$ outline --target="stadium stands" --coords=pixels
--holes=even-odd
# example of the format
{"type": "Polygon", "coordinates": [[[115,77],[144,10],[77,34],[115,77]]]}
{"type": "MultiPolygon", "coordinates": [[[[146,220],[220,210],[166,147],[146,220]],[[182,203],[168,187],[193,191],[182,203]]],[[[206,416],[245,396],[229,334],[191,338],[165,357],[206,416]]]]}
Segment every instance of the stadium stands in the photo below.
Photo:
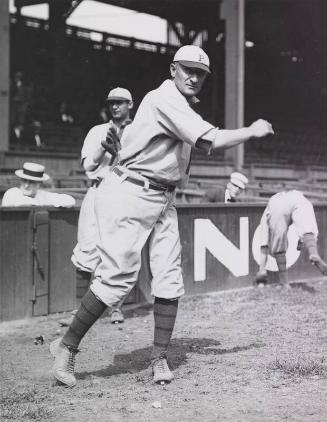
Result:
{"type": "MultiPolygon", "coordinates": [[[[10,149],[4,158],[0,157],[3,167],[0,173],[0,193],[15,184],[14,167],[21,157],[34,159],[44,163],[52,176],[52,189],[69,192],[79,200],[84,196],[89,182],[79,164],[79,155],[86,131],[96,123],[96,115],[104,97],[104,93],[114,85],[127,86],[135,96],[136,108],[144,93],[157,86],[167,75],[166,71],[174,50],[172,46],[149,42],[67,26],[64,50],[67,52],[67,60],[62,70],[62,85],[60,93],[49,90],[51,84],[52,70],[48,52],[49,40],[49,23],[39,19],[23,17],[18,24],[14,14],[11,18],[12,68],[23,70],[32,86],[33,95],[31,119],[35,119],[41,123],[39,130],[42,145],[36,145],[32,126],[25,139],[18,140],[13,136],[10,143],[10,149]],[[59,103],[68,99],[75,118],[74,124],[65,126],[59,124],[56,115],[59,103]],[[156,72],[150,79],[147,70],[154,65],[156,72]],[[129,64],[132,60],[136,67],[131,69],[129,64]],[[12,159],[12,154],[17,154],[16,160],[12,159]]],[[[275,138],[262,141],[252,141],[245,145],[245,161],[244,172],[249,176],[250,182],[246,194],[242,196],[244,201],[265,201],[271,195],[286,186],[294,187],[302,190],[314,201],[326,201],[327,190],[323,187],[327,179],[327,148],[324,132],[313,128],[306,128],[303,123],[278,121],[275,138]]],[[[194,151],[192,161],[191,178],[187,189],[177,191],[177,201],[182,202],[199,202],[207,188],[226,182],[233,169],[232,163],[225,160],[223,151],[216,152],[208,159],[202,151],[194,151]]],[[[208,118],[211,109],[210,98],[211,81],[209,80],[202,99],[202,113],[208,118]]],[[[246,114],[251,115],[250,104],[246,114]]]]}

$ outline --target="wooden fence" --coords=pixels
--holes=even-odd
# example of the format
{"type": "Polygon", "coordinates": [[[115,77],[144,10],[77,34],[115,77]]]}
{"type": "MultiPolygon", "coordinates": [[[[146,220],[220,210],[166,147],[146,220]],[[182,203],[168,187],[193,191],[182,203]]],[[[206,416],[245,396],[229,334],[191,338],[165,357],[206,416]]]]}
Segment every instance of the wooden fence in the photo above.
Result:
{"type": "MultiPolygon", "coordinates": [[[[0,208],[0,321],[10,320],[71,310],[76,307],[76,292],[75,269],[70,259],[76,240],[79,209],[33,208],[0,208]]],[[[255,235],[264,206],[260,204],[180,204],[178,210],[180,232],[183,249],[182,258],[186,294],[195,294],[232,288],[250,286],[258,267],[254,256],[258,246],[255,235]]],[[[303,251],[299,257],[293,244],[291,252],[292,265],[289,271],[290,280],[309,279],[321,276],[316,268],[308,264],[306,255],[303,251]]],[[[151,300],[150,289],[151,274],[147,257],[147,244],[143,253],[143,263],[137,287],[129,298],[129,302],[142,302],[151,300]]],[[[327,205],[316,205],[315,210],[320,231],[319,248],[322,253],[327,247],[327,205]]]]}

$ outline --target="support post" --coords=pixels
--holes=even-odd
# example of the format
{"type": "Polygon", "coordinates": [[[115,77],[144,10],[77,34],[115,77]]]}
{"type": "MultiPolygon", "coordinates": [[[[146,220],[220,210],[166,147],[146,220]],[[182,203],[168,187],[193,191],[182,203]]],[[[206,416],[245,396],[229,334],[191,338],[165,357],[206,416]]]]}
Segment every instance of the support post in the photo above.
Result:
{"type": "Polygon", "coordinates": [[[62,93],[65,92],[65,87],[63,83],[65,71],[65,58],[66,54],[65,47],[65,32],[66,18],[65,18],[71,2],[67,0],[56,0],[56,2],[52,1],[49,2],[49,26],[50,46],[52,65],[52,83],[53,87],[52,96],[53,101],[59,105],[62,100],[62,93]]]}
{"type": "Polygon", "coordinates": [[[10,31],[9,1],[0,1],[0,49],[1,53],[0,64],[0,152],[8,150],[9,142],[9,104],[10,82],[10,31]]]}
{"type": "MultiPolygon", "coordinates": [[[[226,20],[226,42],[225,47],[226,51],[225,74],[225,128],[230,129],[240,128],[244,126],[244,24],[245,0],[224,0],[222,4],[221,13],[221,17],[226,20]]],[[[244,145],[242,144],[225,151],[225,158],[233,161],[235,169],[241,170],[244,163],[244,145]]]]}

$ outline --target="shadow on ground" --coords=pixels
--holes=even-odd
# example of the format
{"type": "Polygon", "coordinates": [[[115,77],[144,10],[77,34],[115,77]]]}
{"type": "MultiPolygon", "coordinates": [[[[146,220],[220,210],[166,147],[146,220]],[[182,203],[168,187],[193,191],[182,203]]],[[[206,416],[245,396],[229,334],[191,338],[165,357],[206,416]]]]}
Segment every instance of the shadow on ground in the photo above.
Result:
{"type": "MultiPolygon", "coordinates": [[[[227,348],[218,347],[222,344],[217,340],[206,338],[181,338],[172,340],[169,349],[169,361],[173,370],[187,362],[189,354],[216,355],[220,355],[245,351],[252,349],[264,347],[264,345],[259,343],[250,343],[246,345],[227,348]]],[[[148,347],[139,349],[127,354],[117,354],[114,358],[114,364],[99,370],[90,372],[88,371],[77,373],[76,377],[83,380],[89,376],[101,377],[106,378],[115,375],[127,373],[136,373],[144,370],[148,368],[150,363],[150,358],[152,347],[148,347]]]]}
{"type": "Polygon", "coordinates": [[[291,288],[296,289],[300,289],[309,293],[315,294],[317,292],[315,288],[313,286],[309,286],[307,283],[303,282],[296,282],[298,283],[294,283],[290,284],[291,288]]]}

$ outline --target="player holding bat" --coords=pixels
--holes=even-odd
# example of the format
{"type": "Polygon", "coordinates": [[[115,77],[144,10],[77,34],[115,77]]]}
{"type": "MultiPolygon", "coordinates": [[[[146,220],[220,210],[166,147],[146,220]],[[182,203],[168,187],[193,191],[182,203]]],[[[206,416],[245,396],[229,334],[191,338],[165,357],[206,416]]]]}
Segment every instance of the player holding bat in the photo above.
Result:
{"type": "MultiPolygon", "coordinates": [[[[81,206],[78,224],[78,242],[73,252],[72,261],[76,267],[76,274],[77,296],[82,298],[89,285],[91,277],[99,261],[98,254],[96,248],[96,237],[97,233],[95,216],[94,211],[94,203],[95,193],[105,174],[108,170],[108,166],[112,166],[115,162],[120,147],[120,139],[125,128],[131,123],[130,112],[133,107],[133,103],[131,93],[126,89],[118,87],[110,91],[107,98],[108,105],[112,118],[109,122],[94,126],[88,133],[84,141],[81,153],[82,164],[88,177],[91,181],[91,186],[86,194],[81,206]]],[[[111,323],[123,322],[124,318],[119,306],[112,310],[111,319],[111,323]]]]}

